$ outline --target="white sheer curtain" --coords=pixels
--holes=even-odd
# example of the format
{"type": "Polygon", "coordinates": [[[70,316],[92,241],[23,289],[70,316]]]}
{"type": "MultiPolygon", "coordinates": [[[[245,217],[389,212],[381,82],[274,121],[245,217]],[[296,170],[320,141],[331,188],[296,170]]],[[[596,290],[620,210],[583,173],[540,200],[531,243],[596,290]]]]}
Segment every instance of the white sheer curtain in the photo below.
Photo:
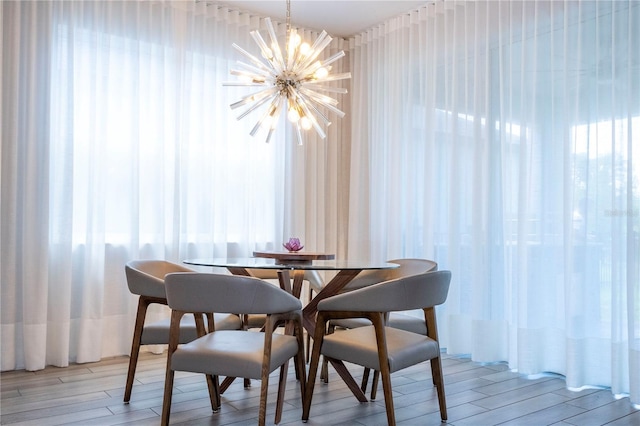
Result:
{"type": "MultiPolygon", "coordinates": [[[[337,241],[317,224],[337,222],[333,213],[320,205],[337,210],[335,202],[324,197],[339,190],[335,179],[326,179],[312,191],[303,191],[310,172],[337,175],[340,123],[334,124],[325,142],[309,136],[304,147],[298,147],[281,127],[268,145],[263,134],[250,138],[257,114],[239,121],[228,106],[249,92],[222,86],[239,55],[232,47],[233,42],[259,56],[249,32],[264,25],[262,19],[205,2],[113,1],[5,2],[0,4],[2,20],[2,192],[1,264],[2,370],[21,368],[36,370],[48,365],[64,366],[71,362],[93,361],[129,352],[136,301],[129,293],[124,278],[124,262],[137,258],[165,259],[176,262],[195,257],[250,256],[254,249],[273,249],[292,234],[301,237],[310,249],[322,250],[337,241]],[[305,208],[313,209],[314,215],[305,215],[305,208]]],[[[337,39],[326,52],[328,56],[341,48],[337,39]]],[[[151,312],[154,317],[166,315],[164,308],[151,312]]],[[[313,39],[318,35],[307,31],[304,39],[313,39]]],[[[278,24],[279,34],[284,34],[284,24],[278,24]]]]}
{"type": "Polygon", "coordinates": [[[441,268],[454,271],[448,301],[440,312],[443,344],[451,354],[468,354],[479,362],[505,361],[522,373],[556,372],[565,375],[568,387],[609,386],[614,394],[630,394],[632,403],[640,403],[640,5],[636,1],[444,1],[389,21],[352,39],[351,50],[353,71],[351,185],[348,254],[367,253],[376,258],[415,257],[435,258],[441,268]]]}

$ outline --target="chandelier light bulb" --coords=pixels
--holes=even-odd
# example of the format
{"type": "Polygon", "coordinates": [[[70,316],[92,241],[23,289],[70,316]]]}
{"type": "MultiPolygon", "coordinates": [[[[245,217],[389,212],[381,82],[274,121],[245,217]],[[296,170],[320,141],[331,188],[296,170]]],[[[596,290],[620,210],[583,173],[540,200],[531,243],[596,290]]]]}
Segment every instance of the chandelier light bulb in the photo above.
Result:
{"type": "Polygon", "coordinates": [[[317,70],[316,71],[314,74],[315,79],[319,80],[327,77],[329,73],[328,69],[324,67],[322,67],[317,70]]]}
{"type": "Polygon", "coordinates": [[[288,119],[293,123],[297,123],[300,119],[300,115],[298,111],[294,108],[290,108],[288,111],[288,119]]]}
{"type": "Polygon", "coordinates": [[[302,145],[302,130],[306,131],[313,128],[322,139],[327,137],[320,122],[326,127],[331,124],[327,116],[327,110],[342,118],[346,114],[336,107],[338,100],[319,92],[346,94],[346,89],[323,85],[326,83],[351,78],[351,73],[331,74],[330,64],[345,56],[342,50],[325,60],[319,59],[321,53],[333,39],[323,30],[313,44],[303,43],[300,35],[290,27],[290,1],[287,0],[287,15],[285,49],[280,48],[274,26],[269,18],[265,18],[270,44],[269,46],[258,30],[250,33],[260,50],[263,60],[246,51],[235,44],[233,45],[250,63],[238,62],[239,70],[231,70],[231,74],[238,77],[238,81],[222,83],[227,86],[259,87],[259,90],[230,105],[232,109],[248,106],[237,118],[241,119],[264,105],[266,109],[250,132],[253,137],[261,127],[268,131],[266,142],[270,140],[276,126],[282,109],[286,106],[288,119],[296,128],[295,134],[298,140],[298,144],[302,145]]]}
{"type": "Polygon", "coordinates": [[[299,118],[300,126],[303,130],[310,130],[312,126],[312,122],[311,121],[308,117],[304,116],[303,116],[299,118]]]}
{"type": "Polygon", "coordinates": [[[307,43],[305,42],[300,45],[299,50],[300,54],[304,56],[307,56],[311,49],[311,46],[307,43]]]}
{"type": "Polygon", "coordinates": [[[301,39],[300,35],[294,32],[295,33],[290,34],[289,41],[289,49],[292,51],[296,49],[301,43],[301,39]]]}

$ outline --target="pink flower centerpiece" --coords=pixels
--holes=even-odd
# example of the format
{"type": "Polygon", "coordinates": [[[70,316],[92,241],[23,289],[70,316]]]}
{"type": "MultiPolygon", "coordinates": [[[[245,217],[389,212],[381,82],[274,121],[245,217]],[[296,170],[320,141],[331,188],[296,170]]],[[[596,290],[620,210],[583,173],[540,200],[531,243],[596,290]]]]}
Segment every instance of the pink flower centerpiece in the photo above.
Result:
{"type": "Polygon", "coordinates": [[[291,237],[288,242],[284,243],[283,246],[290,252],[297,252],[301,250],[304,246],[300,242],[299,238],[291,237]]]}

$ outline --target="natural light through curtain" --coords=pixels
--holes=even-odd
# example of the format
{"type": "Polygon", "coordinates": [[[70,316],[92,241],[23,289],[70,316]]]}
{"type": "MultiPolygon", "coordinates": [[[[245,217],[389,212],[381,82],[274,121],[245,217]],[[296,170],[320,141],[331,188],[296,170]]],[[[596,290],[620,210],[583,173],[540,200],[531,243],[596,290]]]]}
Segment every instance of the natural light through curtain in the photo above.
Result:
{"type": "MultiPolygon", "coordinates": [[[[276,249],[290,235],[299,236],[312,248],[335,243],[335,237],[325,237],[323,220],[335,224],[335,201],[324,199],[326,192],[336,192],[340,123],[333,124],[325,142],[309,136],[304,147],[298,147],[282,125],[267,145],[261,132],[255,139],[248,135],[258,116],[238,121],[228,105],[248,93],[246,89],[222,87],[239,55],[231,46],[236,43],[259,56],[249,31],[264,28],[261,18],[204,2],[136,1],[37,1],[31,2],[2,2],[3,67],[2,218],[2,370],[26,368],[33,371],[48,365],[66,366],[69,362],[85,362],[129,353],[137,300],[127,290],[123,265],[132,258],[164,259],[178,263],[187,258],[250,256],[254,250],[276,249]],[[307,170],[333,176],[314,184],[305,193],[307,170]],[[307,206],[314,214],[305,216],[307,206]]],[[[165,309],[151,308],[149,320],[168,315],[165,309]]],[[[327,48],[326,56],[343,49],[337,40],[327,48]]],[[[304,39],[314,40],[317,34],[301,30],[304,39]]],[[[276,30],[284,37],[284,23],[279,23],[276,30]]]]}
{"type": "Polygon", "coordinates": [[[375,258],[421,257],[437,259],[440,268],[454,272],[448,300],[440,312],[442,345],[452,354],[470,354],[473,360],[484,362],[504,361],[525,375],[551,371],[565,375],[570,389],[588,385],[609,386],[614,394],[630,394],[632,402],[640,404],[640,95],[640,3],[636,1],[447,1],[434,3],[385,23],[352,39],[353,103],[349,253],[366,253],[375,258]]]}

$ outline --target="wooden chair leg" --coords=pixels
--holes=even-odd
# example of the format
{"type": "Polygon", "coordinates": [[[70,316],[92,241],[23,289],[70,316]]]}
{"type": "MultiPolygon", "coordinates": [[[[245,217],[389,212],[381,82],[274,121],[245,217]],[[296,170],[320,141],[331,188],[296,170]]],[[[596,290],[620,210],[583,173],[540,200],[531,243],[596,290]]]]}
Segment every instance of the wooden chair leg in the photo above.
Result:
{"type": "MultiPolygon", "coordinates": [[[[311,349],[312,349],[311,344],[311,334],[307,332],[306,335],[306,344],[305,348],[306,348],[305,352],[306,356],[305,360],[307,365],[310,361],[311,349]]],[[[311,301],[313,298],[313,290],[309,284],[308,295],[308,301],[311,301]]]]}
{"type": "Polygon", "coordinates": [[[361,383],[361,389],[363,393],[366,393],[366,391],[368,384],[369,375],[370,373],[370,369],[365,367],[363,371],[363,375],[361,383]]]}
{"type": "MultiPolygon", "coordinates": [[[[321,374],[320,378],[324,383],[328,383],[329,381],[328,368],[328,363],[327,359],[323,357],[323,360],[321,374]]],[[[327,333],[325,334],[330,334],[334,332],[336,327],[330,324],[329,324],[327,328],[327,333]]]]}
{"type": "Polygon", "coordinates": [[[298,361],[298,359],[294,357],[294,364],[297,369],[298,369],[301,380],[299,380],[300,388],[302,399],[304,402],[304,397],[306,389],[306,360],[303,361],[301,357],[298,361]]]}
{"type": "Polygon", "coordinates": [[[268,389],[269,375],[266,368],[263,367],[263,372],[261,380],[261,387],[259,409],[259,413],[258,426],[265,426],[266,422],[266,408],[268,389]]]}
{"type": "Polygon", "coordinates": [[[393,400],[392,390],[390,378],[390,373],[388,367],[386,368],[382,367],[383,371],[381,373],[382,376],[383,390],[385,400],[385,404],[387,415],[388,425],[395,425],[395,414],[393,400]]]}
{"type": "Polygon", "coordinates": [[[444,385],[444,380],[441,361],[441,359],[439,356],[430,360],[434,382],[436,382],[436,386],[441,417],[442,421],[445,423],[448,417],[447,413],[445,392],[444,385]]]}
{"type": "Polygon", "coordinates": [[[324,330],[319,323],[316,327],[312,352],[306,386],[303,396],[303,410],[302,419],[305,423],[308,420],[315,382],[320,359],[320,351],[324,334],[324,330]]]}
{"type": "Polygon", "coordinates": [[[213,412],[217,412],[220,408],[221,403],[220,398],[220,389],[219,380],[218,376],[207,375],[206,374],[206,378],[210,399],[212,410],[213,412]]]}
{"type": "Polygon", "coordinates": [[[167,369],[165,380],[165,388],[164,392],[162,413],[161,422],[161,426],[168,426],[169,422],[172,395],[174,376],[174,371],[170,369],[167,369]]]}
{"type": "Polygon", "coordinates": [[[328,362],[326,358],[323,357],[323,360],[321,370],[321,375],[320,377],[322,382],[326,383],[330,382],[329,381],[328,362]]]}
{"type": "Polygon", "coordinates": [[[282,365],[280,369],[278,389],[277,396],[276,405],[275,418],[274,423],[277,424],[281,421],[283,405],[285,391],[286,387],[286,381],[288,370],[288,361],[282,365]]]}
{"type": "Polygon", "coordinates": [[[304,341],[303,342],[304,329],[302,326],[301,322],[295,324],[295,332],[298,343],[298,354],[294,358],[294,368],[296,369],[299,379],[301,395],[302,402],[304,402],[305,391],[306,385],[306,365],[304,341]]]}
{"type": "Polygon", "coordinates": [[[140,297],[138,303],[138,307],[137,311],[131,350],[125,389],[124,396],[124,402],[127,403],[130,401],[137,363],[140,348],[146,313],[149,303],[144,297],[140,297]]]}
{"type": "Polygon", "coordinates": [[[375,400],[377,394],[377,390],[379,382],[380,373],[378,371],[374,371],[372,382],[371,396],[371,400],[375,400]]]}
{"type": "Polygon", "coordinates": [[[165,384],[161,422],[161,426],[168,426],[169,422],[173,387],[174,377],[174,371],[172,368],[172,357],[178,346],[180,330],[180,322],[184,313],[176,310],[172,310],[171,317],[171,321],[168,346],[166,368],[165,384]]]}

